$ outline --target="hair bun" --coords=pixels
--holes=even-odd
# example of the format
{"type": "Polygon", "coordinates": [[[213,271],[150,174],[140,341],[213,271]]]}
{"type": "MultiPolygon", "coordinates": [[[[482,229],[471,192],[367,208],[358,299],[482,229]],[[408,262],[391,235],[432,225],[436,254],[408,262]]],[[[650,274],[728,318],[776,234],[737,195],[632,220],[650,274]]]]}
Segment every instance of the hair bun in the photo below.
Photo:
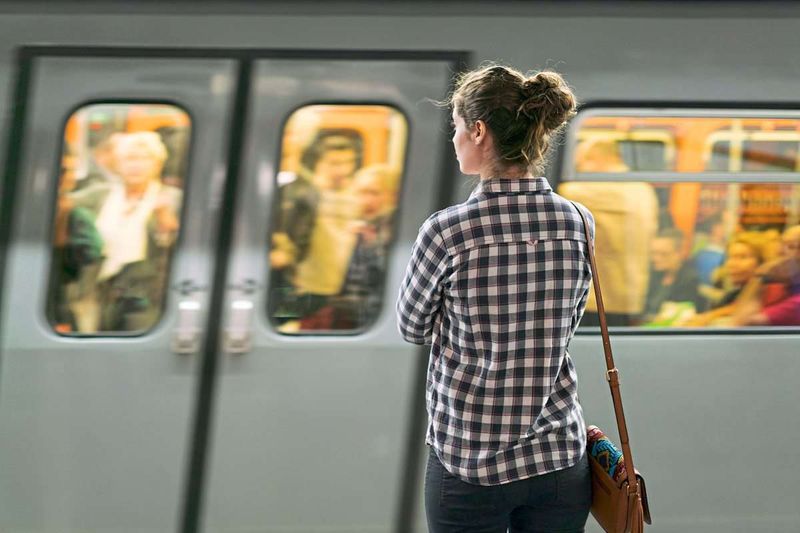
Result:
{"type": "Polygon", "coordinates": [[[550,90],[557,88],[559,84],[558,81],[547,75],[552,73],[542,72],[526,79],[525,80],[522,85],[523,91],[529,97],[540,95],[550,90]]]}
{"type": "Polygon", "coordinates": [[[543,71],[524,80],[522,84],[522,92],[524,98],[516,112],[525,116],[533,121],[542,121],[548,129],[554,129],[558,127],[574,115],[576,103],[572,92],[562,77],[554,72],[543,71]]]}

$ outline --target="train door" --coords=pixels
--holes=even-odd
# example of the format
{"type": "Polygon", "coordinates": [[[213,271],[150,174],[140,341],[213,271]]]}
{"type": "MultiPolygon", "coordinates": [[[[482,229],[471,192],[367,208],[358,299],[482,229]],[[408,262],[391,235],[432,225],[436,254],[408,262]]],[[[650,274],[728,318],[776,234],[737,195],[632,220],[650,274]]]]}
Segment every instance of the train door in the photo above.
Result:
{"type": "Polygon", "coordinates": [[[404,343],[396,332],[394,302],[414,238],[422,221],[439,206],[440,190],[453,171],[442,172],[444,161],[453,161],[446,149],[446,114],[429,100],[445,96],[454,66],[448,58],[392,59],[389,54],[371,59],[265,59],[254,62],[242,183],[239,191],[223,325],[223,343],[212,434],[205,530],[219,532],[280,530],[305,531],[390,531],[406,510],[402,501],[409,465],[422,445],[421,416],[425,350],[404,343]]]}
{"type": "Polygon", "coordinates": [[[228,140],[238,73],[236,60],[196,57],[143,57],[120,52],[72,52],[30,49],[23,58],[14,133],[23,137],[9,155],[9,183],[14,183],[15,198],[2,204],[13,209],[14,222],[8,240],[2,295],[2,381],[0,385],[0,531],[169,531],[177,529],[190,446],[201,328],[213,267],[213,242],[222,206],[219,197],[226,178],[228,140]]]}

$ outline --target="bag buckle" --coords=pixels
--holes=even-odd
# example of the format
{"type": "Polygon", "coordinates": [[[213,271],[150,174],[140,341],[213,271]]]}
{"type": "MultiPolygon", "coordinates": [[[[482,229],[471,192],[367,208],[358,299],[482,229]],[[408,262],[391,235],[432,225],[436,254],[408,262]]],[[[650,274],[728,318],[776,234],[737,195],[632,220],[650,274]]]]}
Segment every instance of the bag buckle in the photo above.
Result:
{"type": "Polygon", "coordinates": [[[618,370],[616,367],[606,371],[606,380],[611,383],[611,375],[612,373],[616,374],[618,381],[619,374],[618,370]]]}

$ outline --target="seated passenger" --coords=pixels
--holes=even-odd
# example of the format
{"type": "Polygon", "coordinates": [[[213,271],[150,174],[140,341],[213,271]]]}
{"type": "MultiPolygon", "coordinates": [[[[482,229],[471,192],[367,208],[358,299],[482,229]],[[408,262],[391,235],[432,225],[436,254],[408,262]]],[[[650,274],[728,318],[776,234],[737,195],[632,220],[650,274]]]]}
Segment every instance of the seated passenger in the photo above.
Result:
{"type": "Polygon", "coordinates": [[[757,242],[754,237],[743,235],[731,240],[726,249],[726,258],[723,268],[723,274],[726,280],[728,288],[719,300],[713,303],[711,310],[697,315],[683,325],[690,326],[723,325],[730,324],[736,309],[736,302],[745,287],[756,274],[758,268],[762,262],[762,253],[761,244],[757,242]]]}
{"type": "Polygon", "coordinates": [[[71,240],[96,241],[103,247],[100,261],[82,265],[78,281],[71,292],[69,304],[79,332],[147,330],[157,320],[163,297],[167,264],[178,230],[182,193],[180,189],[164,185],[160,182],[161,168],[168,154],[157,133],[152,132],[119,134],[115,141],[116,169],[120,177],[120,182],[98,181],[78,191],[61,190],[57,221],[81,229],[84,237],[73,236],[71,240]],[[97,237],[86,232],[87,223],[93,223],[97,237]]]}
{"type": "Polygon", "coordinates": [[[743,296],[745,303],[735,317],[736,325],[800,325],[800,225],[787,228],[782,235],[781,257],[763,266],[754,280],[747,288],[743,296]]]}
{"type": "Polygon", "coordinates": [[[653,325],[673,325],[674,320],[681,320],[685,312],[693,314],[704,309],[704,301],[699,292],[699,278],[693,264],[685,261],[682,253],[684,236],[680,230],[674,229],[661,230],[651,244],[650,256],[652,265],[645,309],[645,321],[653,325]]]}
{"type": "Polygon", "coordinates": [[[770,263],[782,257],[784,253],[782,239],[782,235],[780,231],[773,229],[769,229],[763,232],[764,243],[763,250],[764,263],[770,263]]]}
{"type": "MultiPolygon", "coordinates": [[[[601,280],[607,321],[609,325],[631,325],[633,320],[642,313],[647,292],[649,272],[648,247],[657,230],[658,200],[653,185],[641,182],[581,182],[564,182],[559,188],[560,194],[585,206],[592,212],[595,220],[598,276],[601,280]]],[[[589,140],[579,143],[576,155],[576,171],[582,172],[627,173],[629,169],[622,159],[615,142],[604,140],[589,140]]],[[[591,290],[581,325],[587,326],[599,325],[596,301],[591,290]]]]}

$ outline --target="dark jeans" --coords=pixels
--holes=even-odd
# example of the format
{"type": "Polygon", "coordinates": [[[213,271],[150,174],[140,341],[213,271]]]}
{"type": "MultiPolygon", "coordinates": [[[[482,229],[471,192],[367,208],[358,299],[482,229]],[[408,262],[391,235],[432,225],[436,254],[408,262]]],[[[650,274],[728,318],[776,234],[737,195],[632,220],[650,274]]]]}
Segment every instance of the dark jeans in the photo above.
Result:
{"type": "Polygon", "coordinates": [[[573,467],[523,480],[496,486],[481,486],[468,483],[449,473],[441,464],[432,448],[430,448],[425,481],[425,503],[429,532],[434,533],[454,532],[495,533],[516,532],[583,533],[591,505],[591,477],[587,454],[573,467]]]}

